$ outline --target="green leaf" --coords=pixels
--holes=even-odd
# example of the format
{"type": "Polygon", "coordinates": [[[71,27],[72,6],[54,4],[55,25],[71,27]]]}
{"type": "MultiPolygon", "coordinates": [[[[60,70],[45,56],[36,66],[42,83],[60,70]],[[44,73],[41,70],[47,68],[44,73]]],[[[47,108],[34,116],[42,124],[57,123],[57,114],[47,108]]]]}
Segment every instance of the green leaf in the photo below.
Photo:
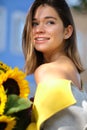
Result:
{"type": "Polygon", "coordinates": [[[16,95],[9,95],[8,98],[6,105],[5,114],[8,115],[19,112],[20,111],[24,110],[31,107],[32,102],[28,99],[22,98],[16,95]]]}

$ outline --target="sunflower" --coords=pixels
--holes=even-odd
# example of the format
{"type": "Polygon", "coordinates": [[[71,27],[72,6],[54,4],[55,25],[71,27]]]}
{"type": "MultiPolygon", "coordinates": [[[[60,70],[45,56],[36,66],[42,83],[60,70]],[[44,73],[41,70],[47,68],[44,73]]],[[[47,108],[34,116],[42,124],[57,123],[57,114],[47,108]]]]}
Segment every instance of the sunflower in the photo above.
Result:
{"type": "Polygon", "coordinates": [[[3,86],[5,90],[7,95],[11,94],[15,94],[21,97],[25,97],[24,98],[28,97],[29,93],[30,93],[29,84],[27,80],[25,78],[26,74],[25,76],[25,73],[20,70],[16,67],[13,69],[9,69],[6,73],[2,73],[0,76],[0,85],[4,85],[3,86]]]}
{"type": "Polygon", "coordinates": [[[6,94],[2,85],[0,87],[0,115],[2,115],[4,111],[5,107],[5,104],[7,100],[7,98],[6,94]]]}
{"type": "Polygon", "coordinates": [[[15,127],[16,121],[14,117],[10,117],[3,115],[4,116],[0,116],[0,130],[11,130],[15,127]]]}
{"type": "Polygon", "coordinates": [[[10,69],[12,68],[2,62],[0,60],[0,74],[4,73],[10,69]]]}

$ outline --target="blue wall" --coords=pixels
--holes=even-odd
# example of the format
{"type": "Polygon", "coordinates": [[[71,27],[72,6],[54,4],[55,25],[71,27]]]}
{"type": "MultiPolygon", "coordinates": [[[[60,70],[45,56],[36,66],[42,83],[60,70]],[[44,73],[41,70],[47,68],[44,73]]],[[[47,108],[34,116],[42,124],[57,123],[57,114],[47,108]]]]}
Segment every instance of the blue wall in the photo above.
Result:
{"type": "Polygon", "coordinates": [[[1,60],[9,65],[13,66],[11,67],[18,66],[19,68],[23,68],[24,62],[24,58],[22,54],[20,55],[15,55],[10,52],[10,40],[11,36],[10,38],[11,34],[10,36],[11,30],[11,17],[14,11],[15,13],[16,9],[17,11],[21,11],[27,13],[28,10],[33,1],[34,0],[0,0],[0,6],[6,7],[5,8],[7,13],[7,17],[6,26],[7,24],[6,29],[6,46],[3,52],[0,52],[0,60],[1,60]]]}
{"type": "MultiPolygon", "coordinates": [[[[31,4],[32,4],[33,0],[0,0],[0,6],[4,7],[6,10],[7,15],[6,24],[6,40],[5,38],[6,42],[6,45],[4,51],[0,51],[0,60],[9,65],[12,67],[18,66],[21,70],[22,69],[24,65],[24,58],[23,54],[17,55],[11,52],[10,50],[10,46],[11,32],[11,21],[12,23],[11,19],[12,15],[16,10],[19,11],[23,12],[27,14],[27,10],[28,11],[31,4]]],[[[33,88],[31,88],[32,90],[31,95],[34,93],[35,89],[35,85],[33,75],[29,76],[28,75],[28,79],[30,82],[30,86],[33,88]]],[[[2,44],[1,42],[0,44],[2,44]]]]}

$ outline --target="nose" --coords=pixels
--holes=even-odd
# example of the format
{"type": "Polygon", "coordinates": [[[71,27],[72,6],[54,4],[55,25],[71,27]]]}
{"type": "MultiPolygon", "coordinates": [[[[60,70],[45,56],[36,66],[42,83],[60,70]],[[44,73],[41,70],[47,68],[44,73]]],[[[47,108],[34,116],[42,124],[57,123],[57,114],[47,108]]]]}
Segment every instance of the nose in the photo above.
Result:
{"type": "Polygon", "coordinates": [[[45,32],[45,28],[43,24],[40,24],[34,28],[34,32],[37,33],[44,33],[45,32]]]}

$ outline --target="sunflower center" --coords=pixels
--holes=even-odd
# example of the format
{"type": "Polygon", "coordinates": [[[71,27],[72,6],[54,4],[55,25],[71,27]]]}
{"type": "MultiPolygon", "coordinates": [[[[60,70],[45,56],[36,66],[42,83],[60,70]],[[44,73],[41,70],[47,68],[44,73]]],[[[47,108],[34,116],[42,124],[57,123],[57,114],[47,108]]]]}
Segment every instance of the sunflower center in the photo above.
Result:
{"type": "Polygon", "coordinates": [[[7,125],[7,123],[5,122],[0,122],[0,130],[5,130],[5,129],[7,125]]]}
{"type": "Polygon", "coordinates": [[[7,91],[7,95],[12,94],[14,94],[19,95],[20,93],[19,87],[17,82],[13,79],[12,78],[8,78],[5,82],[3,82],[4,89],[7,91]]]}

